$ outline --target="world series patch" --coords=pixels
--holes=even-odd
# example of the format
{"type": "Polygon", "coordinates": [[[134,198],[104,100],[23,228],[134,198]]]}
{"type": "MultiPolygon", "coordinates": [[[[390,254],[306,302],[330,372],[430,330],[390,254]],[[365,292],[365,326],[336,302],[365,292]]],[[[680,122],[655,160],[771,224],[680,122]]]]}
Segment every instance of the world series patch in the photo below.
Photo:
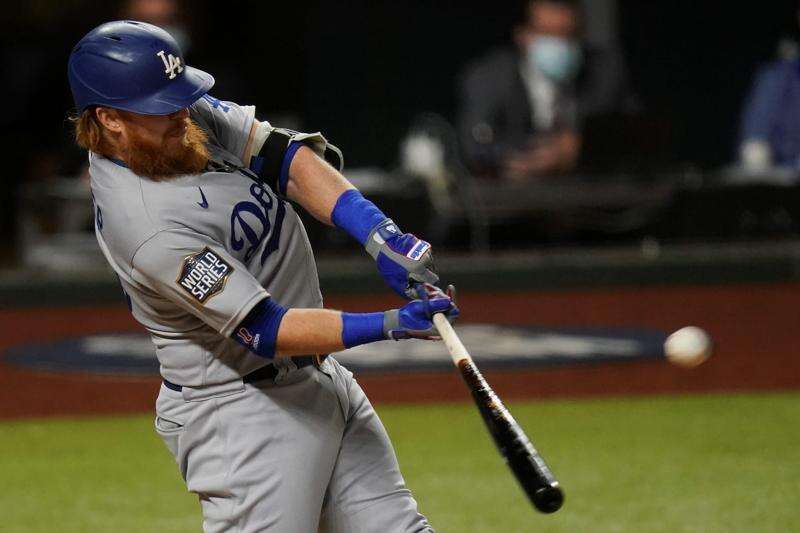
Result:
{"type": "Polygon", "coordinates": [[[199,303],[203,304],[212,297],[222,291],[229,276],[233,271],[233,267],[207,247],[203,251],[187,256],[184,260],[181,271],[176,281],[184,290],[196,299],[199,303]]]}

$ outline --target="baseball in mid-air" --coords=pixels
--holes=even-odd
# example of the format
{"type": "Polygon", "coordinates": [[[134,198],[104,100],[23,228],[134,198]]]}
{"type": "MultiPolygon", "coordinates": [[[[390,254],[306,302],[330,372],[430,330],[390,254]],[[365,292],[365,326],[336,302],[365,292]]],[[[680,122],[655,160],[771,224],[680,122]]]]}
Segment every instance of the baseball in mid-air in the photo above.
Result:
{"type": "Polygon", "coordinates": [[[712,349],[712,344],[711,337],[703,329],[693,326],[687,326],[676,331],[667,337],[664,344],[664,351],[667,358],[671,363],[681,367],[690,368],[696,367],[705,361],[711,355],[712,349]]]}

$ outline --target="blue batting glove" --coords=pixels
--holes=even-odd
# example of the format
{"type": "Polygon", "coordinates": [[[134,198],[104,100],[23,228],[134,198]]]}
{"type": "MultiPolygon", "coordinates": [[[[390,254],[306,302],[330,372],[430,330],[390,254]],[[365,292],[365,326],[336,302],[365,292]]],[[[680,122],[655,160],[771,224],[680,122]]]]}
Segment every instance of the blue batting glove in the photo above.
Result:
{"type": "Polygon", "coordinates": [[[397,340],[411,338],[431,339],[438,338],[438,333],[432,321],[433,313],[444,313],[447,319],[452,323],[456,320],[460,313],[453,299],[432,285],[425,285],[417,284],[413,289],[421,298],[413,300],[400,309],[387,311],[384,315],[384,333],[387,339],[397,340]]]}
{"type": "Polygon", "coordinates": [[[380,273],[388,285],[401,296],[410,299],[416,298],[414,285],[421,283],[434,284],[439,280],[434,268],[431,246],[428,242],[424,241],[409,233],[402,233],[391,219],[387,219],[371,231],[365,244],[366,251],[375,259],[380,273]]]}

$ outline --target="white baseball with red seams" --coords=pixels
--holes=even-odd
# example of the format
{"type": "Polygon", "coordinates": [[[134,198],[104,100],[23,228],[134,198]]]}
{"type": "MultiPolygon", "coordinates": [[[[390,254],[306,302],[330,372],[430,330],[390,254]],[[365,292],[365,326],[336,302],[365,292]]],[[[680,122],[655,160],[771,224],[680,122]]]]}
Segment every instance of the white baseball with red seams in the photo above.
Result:
{"type": "Polygon", "coordinates": [[[664,344],[665,357],[674,365],[690,368],[696,367],[705,361],[712,354],[712,340],[708,333],[698,327],[692,326],[688,326],[678,330],[667,337],[664,344]]]}

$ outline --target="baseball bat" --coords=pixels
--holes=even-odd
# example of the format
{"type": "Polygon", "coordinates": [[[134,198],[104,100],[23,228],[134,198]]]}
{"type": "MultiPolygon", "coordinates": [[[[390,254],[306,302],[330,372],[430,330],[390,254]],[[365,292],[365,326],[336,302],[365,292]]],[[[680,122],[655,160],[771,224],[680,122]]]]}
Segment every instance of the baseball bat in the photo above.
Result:
{"type": "Polygon", "coordinates": [[[433,314],[433,321],[454,362],[471,392],[474,400],[497,447],[529,499],[541,513],[555,513],[562,506],[564,499],[563,491],[547,465],[501,400],[491,388],[477,367],[450,323],[442,313],[433,314]]]}

